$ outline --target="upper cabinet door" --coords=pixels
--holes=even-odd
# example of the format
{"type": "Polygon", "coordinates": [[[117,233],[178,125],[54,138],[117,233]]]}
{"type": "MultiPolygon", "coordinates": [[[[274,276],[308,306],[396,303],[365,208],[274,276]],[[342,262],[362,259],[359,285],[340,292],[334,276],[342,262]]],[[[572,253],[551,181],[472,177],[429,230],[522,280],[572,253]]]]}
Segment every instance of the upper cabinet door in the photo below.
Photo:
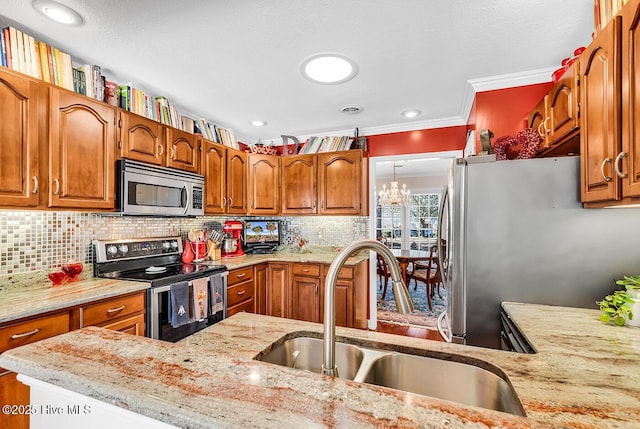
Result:
{"type": "Polygon", "coordinates": [[[621,187],[614,170],[614,161],[620,150],[620,70],[620,18],[613,19],[581,55],[580,60],[580,79],[581,125],[580,129],[581,179],[581,199],[582,203],[614,200],[621,199],[621,187]]]}
{"type": "Polygon", "coordinates": [[[543,139],[543,141],[540,146],[541,149],[547,148],[549,144],[548,137],[548,131],[545,127],[549,125],[544,122],[547,122],[547,105],[548,95],[545,95],[529,114],[528,117],[528,127],[533,129],[537,131],[543,139]]]}
{"type": "Polygon", "coordinates": [[[170,127],[166,127],[167,155],[167,166],[196,173],[198,172],[199,149],[197,136],[187,132],[170,127]]]}
{"type": "Polygon", "coordinates": [[[361,185],[363,172],[362,167],[362,152],[358,150],[318,154],[318,172],[319,192],[318,199],[320,203],[319,214],[325,214],[356,215],[361,213],[361,185]]]}
{"type": "Polygon", "coordinates": [[[204,175],[206,181],[205,186],[205,213],[210,214],[222,214],[226,212],[226,146],[203,139],[201,140],[202,148],[202,157],[200,174],[204,175]]]}
{"type": "Polygon", "coordinates": [[[248,158],[249,201],[247,214],[257,215],[264,214],[278,214],[280,210],[280,158],[272,155],[250,154],[248,158]]]}
{"type": "Polygon", "coordinates": [[[640,197],[640,60],[638,56],[640,49],[640,0],[631,0],[624,7],[621,14],[622,24],[622,128],[622,154],[619,160],[623,178],[622,183],[623,188],[622,192],[625,197],[640,197]]]}
{"type": "Polygon", "coordinates": [[[115,156],[116,136],[115,109],[108,105],[68,91],[51,87],[50,92],[50,138],[49,207],[114,209],[115,156]]]}
{"type": "Polygon", "coordinates": [[[240,214],[246,214],[247,208],[246,199],[247,185],[247,154],[241,151],[227,148],[227,158],[226,162],[227,172],[227,213],[240,214]]]}
{"type": "Polygon", "coordinates": [[[165,165],[165,138],[162,124],[156,121],[134,114],[121,111],[119,124],[120,128],[120,135],[118,144],[120,152],[120,157],[161,166],[165,165]]]}
{"type": "Polygon", "coordinates": [[[577,65],[573,64],[551,89],[548,98],[548,113],[549,141],[555,143],[560,141],[578,130],[579,126],[578,107],[578,82],[577,65]]]}
{"type": "Polygon", "coordinates": [[[313,214],[317,213],[317,155],[313,154],[289,156],[281,158],[281,175],[282,179],[281,198],[281,214],[313,214]]]}
{"type": "Polygon", "coordinates": [[[31,80],[23,78],[4,72],[0,72],[0,206],[34,207],[38,205],[38,190],[39,186],[38,165],[38,84],[31,80]]]}

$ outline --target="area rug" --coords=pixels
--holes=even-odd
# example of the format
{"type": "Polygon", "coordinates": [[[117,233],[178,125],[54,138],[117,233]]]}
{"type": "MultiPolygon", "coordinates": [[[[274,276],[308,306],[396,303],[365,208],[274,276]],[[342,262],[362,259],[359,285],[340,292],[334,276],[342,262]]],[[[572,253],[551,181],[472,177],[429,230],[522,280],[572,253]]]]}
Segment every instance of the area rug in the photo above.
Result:
{"type": "Polygon", "coordinates": [[[411,282],[408,289],[414,304],[415,310],[410,314],[401,314],[397,311],[393,294],[391,290],[391,281],[389,281],[385,300],[382,300],[382,291],[378,282],[377,297],[377,318],[382,321],[406,325],[415,325],[433,328],[437,328],[437,319],[440,314],[446,310],[447,302],[447,297],[446,290],[440,286],[440,297],[437,292],[432,299],[432,310],[429,309],[426,297],[426,288],[424,283],[419,283],[417,289],[414,290],[415,282],[411,282]]]}

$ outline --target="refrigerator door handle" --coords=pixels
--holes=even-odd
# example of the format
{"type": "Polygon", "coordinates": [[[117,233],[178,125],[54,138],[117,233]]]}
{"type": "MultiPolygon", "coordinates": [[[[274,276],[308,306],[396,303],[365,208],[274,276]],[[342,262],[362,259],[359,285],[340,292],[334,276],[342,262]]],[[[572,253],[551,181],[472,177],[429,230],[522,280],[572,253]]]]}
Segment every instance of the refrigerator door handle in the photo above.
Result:
{"type": "MultiPolygon", "coordinates": [[[[442,197],[440,203],[440,207],[438,223],[437,238],[437,256],[439,265],[442,271],[442,280],[443,286],[446,290],[447,288],[448,259],[443,265],[443,249],[442,242],[443,224],[444,224],[443,220],[445,213],[445,209],[449,195],[449,191],[448,186],[445,186],[443,190],[442,197]]],[[[447,215],[450,213],[447,209],[447,215]]],[[[449,226],[449,219],[447,223],[449,226]]]]}
{"type": "Polygon", "coordinates": [[[447,316],[447,312],[445,311],[439,315],[437,322],[437,328],[440,335],[445,342],[452,343],[452,336],[447,316]],[[446,328],[443,327],[445,321],[446,317],[446,328]]]}

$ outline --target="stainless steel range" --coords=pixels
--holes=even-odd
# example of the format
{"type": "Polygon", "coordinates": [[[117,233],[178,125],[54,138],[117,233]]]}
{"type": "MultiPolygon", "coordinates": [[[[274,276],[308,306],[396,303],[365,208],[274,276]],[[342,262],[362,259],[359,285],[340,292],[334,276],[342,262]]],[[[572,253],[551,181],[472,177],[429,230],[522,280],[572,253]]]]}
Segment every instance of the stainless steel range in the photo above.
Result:
{"type": "MultiPolygon", "coordinates": [[[[228,272],[226,266],[222,265],[195,263],[185,264],[181,262],[182,242],[181,237],[160,237],[156,238],[116,240],[93,240],[95,252],[94,276],[98,277],[149,282],[151,287],[147,290],[146,327],[146,336],[157,339],[174,342],[218,322],[226,317],[227,306],[226,287],[228,272]],[[177,293],[177,285],[188,281],[189,305],[193,299],[193,281],[203,283],[203,279],[207,279],[207,305],[206,317],[193,318],[189,317],[188,323],[177,324],[172,314],[171,304],[176,302],[172,295],[177,293]]],[[[193,312],[193,306],[188,305],[186,311],[193,312]]]]}

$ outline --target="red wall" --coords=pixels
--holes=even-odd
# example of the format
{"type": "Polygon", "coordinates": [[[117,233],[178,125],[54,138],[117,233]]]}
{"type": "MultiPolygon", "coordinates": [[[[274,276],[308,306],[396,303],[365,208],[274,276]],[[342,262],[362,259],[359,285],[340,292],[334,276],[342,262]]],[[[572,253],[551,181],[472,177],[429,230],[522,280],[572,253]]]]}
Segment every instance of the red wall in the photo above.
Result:
{"type": "Polygon", "coordinates": [[[469,128],[477,130],[476,135],[476,150],[481,151],[479,136],[479,130],[490,129],[494,134],[492,142],[503,136],[513,135],[525,128],[528,114],[551,88],[552,82],[538,84],[476,93],[474,105],[469,120],[469,128]]]}
{"type": "Polygon", "coordinates": [[[382,156],[446,151],[455,150],[462,150],[465,145],[467,126],[454,126],[456,127],[437,128],[366,136],[369,156],[382,156]]]}

